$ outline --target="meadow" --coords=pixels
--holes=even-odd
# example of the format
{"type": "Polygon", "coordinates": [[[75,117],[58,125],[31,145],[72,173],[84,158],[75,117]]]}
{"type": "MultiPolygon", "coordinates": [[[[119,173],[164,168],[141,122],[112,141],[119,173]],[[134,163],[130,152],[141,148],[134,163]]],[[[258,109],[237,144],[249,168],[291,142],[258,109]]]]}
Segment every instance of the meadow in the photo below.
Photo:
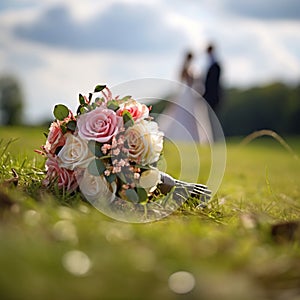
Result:
{"type": "MultiPolygon", "coordinates": [[[[0,131],[0,267],[0,299],[226,299],[230,300],[259,299],[300,299],[300,204],[300,137],[284,137],[291,150],[270,137],[261,137],[243,145],[241,137],[227,140],[227,161],[224,178],[218,191],[207,207],[200,209],[185,205],[169,216],[159,221],[145,224],[123,223],[109,218],[82,200],[79,194],[71,195],[62,194],[58,191],[50,192],[41,186],[44,168],[44,159],[33,151],[45,142],[43,134],[48,128],[2,127],[0,131]],[[6,181],[13,179],[12,167],[19,176],[18,186],[6,181]]],[[[178,161],[175,157],[174,145],[165,144],[166,169],[176,175],[178,161]]],[[[204,162],[209,161],[210,151],[199,145],[199,151],[203,165],[203,175],[199,178],[204,181],[210,167],[204,162]]],[[[192,158],[189,167],[193,168],[192,158]]]]}

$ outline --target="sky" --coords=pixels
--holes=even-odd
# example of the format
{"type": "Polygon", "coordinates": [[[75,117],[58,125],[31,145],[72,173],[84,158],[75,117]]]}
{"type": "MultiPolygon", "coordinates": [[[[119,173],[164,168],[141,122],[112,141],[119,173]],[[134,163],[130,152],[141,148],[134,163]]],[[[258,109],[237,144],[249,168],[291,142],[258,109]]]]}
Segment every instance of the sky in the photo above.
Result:
{"type": "Polygon", "coordinates": [[[77,104],[78,94],[91,92],[96,84],[118,85],[128,81],[144,78],[158,78],[178,81],[178,76],[185,52],[191,49],[195,55],[194,69],[204,78],[206,65],[205,47],[212,41],[216,47],[217,56],[222,66],[222,78],[225,86],[246,87],[280,80],[291,84],[299,82],[300,72],[300,0],[245,0],[241,1],[227,0],[89,0],[82,1],[69,0],[0,0],[0,76],[9,74],[17,78],[21,83],[26,105],[25,120],[29,123],[36,123],[51,118],[53,107],[56,103],[63,103],[74,109],[77,104]]]}

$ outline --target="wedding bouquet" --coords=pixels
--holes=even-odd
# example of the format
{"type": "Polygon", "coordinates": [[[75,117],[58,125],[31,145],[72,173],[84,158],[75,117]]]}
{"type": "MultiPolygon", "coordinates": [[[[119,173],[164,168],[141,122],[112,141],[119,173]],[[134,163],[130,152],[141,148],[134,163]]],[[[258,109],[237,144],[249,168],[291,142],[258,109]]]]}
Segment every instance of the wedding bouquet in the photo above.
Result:
{"type": "Polygon", "coordinates": [[[159,130],[158,125],[149,114],[151,109],[128,96],[122,98],[113,96],[110,90],[104,85],[97,85],[94,90],[88,97],[79,94],[79,106],[75,114],[64,105],[60,104],[55,106],[53,113],[56,119],[50,126],[46,142],[40,153],[46,156],[46,176],[42,183],[46,186],[55,185],[70,192],[78,190],[92,203],[104,199],[110,203],[122,200],[140,204],[156,201],[159,197],[175,191],[178,199],[204,196],[206,201],[210,196],[210,192],[205,185],[188,183],[174,179],[169,175],[159,171],[157,164],[162,154],[164,134],[159,130]]]}

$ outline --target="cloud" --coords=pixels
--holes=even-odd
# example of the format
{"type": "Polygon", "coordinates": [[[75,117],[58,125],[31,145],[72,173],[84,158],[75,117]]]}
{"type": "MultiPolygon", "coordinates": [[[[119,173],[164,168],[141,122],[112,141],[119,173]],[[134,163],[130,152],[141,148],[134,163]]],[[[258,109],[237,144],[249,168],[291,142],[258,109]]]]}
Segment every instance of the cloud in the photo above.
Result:
{"type": "MultiPolygon", "coordinates": [[[[235,86],[247,86],[277,79],[294,82],[300,78],[300,33],[298,29],[298,23],[295,19],[285,20],[287,13],[277,13],[276,20],[274,11],[278,4],[266,0],[269,6],[265,8],[263,2],[245,0],[240,4],[232,0],[153,0],[149,1],[127,0],[88,0],[81,2],[70,0],[1,0],[8,8],[1,11],[0,26],[0,73],[10,72],[17,75],[23,83],[26,102],[26,116],[33,124],[51,116],[54,104],[64,103],[72,109],[76,109],[78,93],[88,93],[96,84],[105,83],[111,86],[133,79],[148,77],[177,79],[183,56],[183,50],[190,48],[196,53],[195,69],[205,76],[206,58],[204,51],[207,41],[216,42],[217,53],[223,66],[223,80],[226,85],[235,86]],[[244,10],[251,5],[256,6],[256,12],[244,10]],[[268,14],[274,17],[268,17],[266,22],[262,14],[268,14]],[[16,6],[16,2],[27,5],[16,6]]],[[[291,9],[292,1],[286,0],[287,6],[291,9]]]]}
{"type": "Polygon", "coordinates": [[[36,0],[21,0],[23,1],[17,0],[1,0],[0,3],[0,12],[11,10],[23,10],[23,9],[32,7],[36,4],[36,0]]]}
{"type": "Polygon", "coordinates": [[[74,18],[66,6],[57,6],[50,8],[42,13],[40,17],[30,23],[17,25],[14,30],[15,35],[22,38],[51,46],[80,51],[93,50],[107,50],[111,51],[135,53],[140,52],[163,52],[178,48],[182,44],[185,39],[184,31],[174,29],[165,21],[164,16],[160,11],[149,5],[133,5],[122,3],[113,3],[104,10],[94,15],[89,19],[79,21],[74,18]]]}
{"type": "Polygon", "coordinates": [[[222,4],[224,8],[228,11],[242,16],[255,18],[259,19],[280,20],[300,20],[300,0],[279,0],[275,1],[271,0],[245,0],[241,1],[229,0],[223,0],[222,4]]]}

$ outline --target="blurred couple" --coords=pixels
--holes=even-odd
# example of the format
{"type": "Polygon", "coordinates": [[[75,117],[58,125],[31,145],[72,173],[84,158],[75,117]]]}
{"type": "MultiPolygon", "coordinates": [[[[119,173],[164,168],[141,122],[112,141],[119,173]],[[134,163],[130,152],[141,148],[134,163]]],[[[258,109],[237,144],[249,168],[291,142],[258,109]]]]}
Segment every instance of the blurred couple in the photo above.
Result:
{"type": "Polygon", "coordinates": [[[208,64],[205,76],[198,76],[194,70],[194,55],[191,51],[186,53],[180,74],[180,80],[183,85],[176,101],[172,103],[158,120],[160,127],[164,132],[166,137],[171,140],[182,141],[194,141],[201,144],[212,143],[214,140],[213,124],[214,116],[214,112],[218,107],[220,99],[220,80],[221,68],[215,56],[214,46],[210,44],[206,50],[208,60],[208,64]]]}

